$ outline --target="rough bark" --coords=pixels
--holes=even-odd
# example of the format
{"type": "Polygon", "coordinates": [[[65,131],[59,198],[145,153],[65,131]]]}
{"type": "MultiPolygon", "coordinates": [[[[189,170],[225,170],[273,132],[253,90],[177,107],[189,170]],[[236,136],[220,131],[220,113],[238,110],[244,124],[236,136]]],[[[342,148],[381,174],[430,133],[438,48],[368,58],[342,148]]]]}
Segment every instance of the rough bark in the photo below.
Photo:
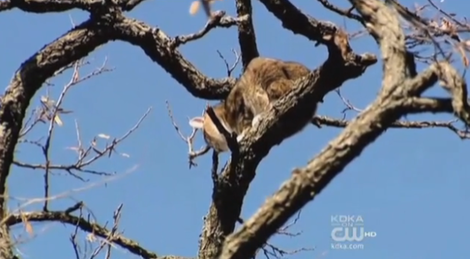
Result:
{"type": "Polygon", "coordinates": [[[240,24],[238,27],[238,35],[239,43],[241,51],[243,68],[245,68],[252,59],[259,56],[259,52],[258,52],[255,33],[252,16],[253,14],[252,9],[251,0],[236,0],[236,5],[238,17],[241,17],[248,14],[248,19],[240,24]]]}
{"type": "MultiPolygon", "coordinates": [[[[303,168],[294,170],[292,177],[266,202],[252,218],[246,221],[239,231],[232,233],[239,217],[245,195],[256,174],[256,168],[272,147],[281,143],[285,136],[281,129],[275,125],[322,100],[327,93],[338,88],[346,81],[361,76],[367,68],[378,61],[373,54],[356,54],[349,45],[347,35],[332,23],[319,21],[303,13],[287,0],[260,0],[267,9],[282,22],[283,27],[325,46],[329,54],[327,60],[309,75],[296,83],[298,87],[276,103],[261,121],[260,126],[251,130],[239,147],[239,152],[234,153],[229,164],[220,175],[215,177],[211,206],[205,219],[197,258],[249,258],[296,212],[315,197],[338,174],[388,127],[395,125],[401,116],[408,113],[433,112],[452,112],[470,126],[470,115],[465,82],[447,62],[436,63],[420,74],[416,74],[413,60],[407,53],[403,31],[399,26],[397,13],[379,0],[350,0],[361,15],[354,18],[364,24],[380,46],[384,71],[382,89],[377,99],[353,121],[344,124],[345,130],[303,168]],[[444,81],[443,86],[450,94],[452,98],[424,98],[420,95],[439,80],[444,81]]],[[[25,112],[34,94],[54,72],[86,56],[97,47],[111,40],[121,40],[140,47],[146,55],[166,71],[193,96],[206,99],[223,99],[235,83],[235,78],[214,79],[203,74],[180,54],[176,47],[184,42],[201,37],[215,27],[228,27],[237,24],[244,66],[258,54],[250,0],[236,0],[238,18],[226,17],[222,12],[214,15],[202,31],[191,36],[171,38],[158,28],[137,20],[125,17],[122,11],[130,11],[143,0],[108,0],[104,1],[90,0],[69,1],[37,0],[0,1],[0,12],[15,8],[34,13],[61,12],[76,8],[90,12],[90,19],[71,30],[33,55],[20,66],[1,100],[0,113],[0,218],[0,258],[13,259],[8,227],[20,223],[23,216],[30,221],[57,221],[78,226],[83,230],[106,238],[110,230],[70,214],[78,208],[49,212],[45,211],[6,216],[7,179],[25,112]]],[[[155,253],[140,246],[134,241],[121,236],[113,242],[144,258],[180,258],[176,256],[159,257],[155,253]]]]}

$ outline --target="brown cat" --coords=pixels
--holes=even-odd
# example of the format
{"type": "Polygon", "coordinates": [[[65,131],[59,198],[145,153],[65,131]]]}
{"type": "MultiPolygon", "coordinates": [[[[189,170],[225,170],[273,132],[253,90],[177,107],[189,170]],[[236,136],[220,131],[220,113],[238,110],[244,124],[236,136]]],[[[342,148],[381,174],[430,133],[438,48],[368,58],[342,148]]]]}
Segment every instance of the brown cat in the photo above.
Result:
{"type": "MultiPolygon", "coordinates": [[[[279,99],[295,86],[294,81],[309,74],[310,70],[305,66],[297,62],[288,62],[270,58],[257,57],[251,60],[240,78],[225,100],[213,107],[214,112],[221,123],[229,133],[233,132],[237,134],[237,141],[241,140],[249,128],[257,126],[260,118],[260,114],[270,108],[273,102],[279,99]]],[[[190,125],[195,128],[202,129],[205,141],[210,146],[217,152],[224,152],[229,150],[225,137],[219,131],[206,112],[203,117],[195,117],[190,120],[190,125]]],[[[316,109],[316,105],[313,105],[311,109],[302,114],[299,114],[286,123],[281,126],[287,135],[287,138],[297,133],[303,129],[314,116],[316,109]]]]}

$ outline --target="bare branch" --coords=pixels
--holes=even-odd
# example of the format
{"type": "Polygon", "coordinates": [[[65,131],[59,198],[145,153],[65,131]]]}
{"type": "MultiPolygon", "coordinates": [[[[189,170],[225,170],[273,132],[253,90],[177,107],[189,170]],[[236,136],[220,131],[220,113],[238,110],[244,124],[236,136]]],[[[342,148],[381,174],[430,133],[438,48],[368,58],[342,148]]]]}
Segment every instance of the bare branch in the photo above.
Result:
{"type": "Polygon", "coordinates": [[[90,257],[90,259],[92,259],[96,258],[105,247],[107,247],[105,257],[105,259],[110,259],[111,251],[112,246],[114,238],[118,235],[123,234],[121,233],[117,233],[118,229],[119,221],[120,221],[123,204],[121,203],[115,211],[113,215],[113,226],[107,237],[101,241],[99,246],[95,249],[90,257]]]}
{"type": "Polygon", "coordinates": [[[184,136],[175,120],[170,106],[168,101],[166,101],[167,109],[170,119],[175,130],[183,141],[187,144],[188,148],[189,162],[189,169],[193,166],[197,166],[197,165],[194,161],[195,158],[205,154],[210,150],[210,147],[207,145],[196,151],[194,151],[193,143],[196,135],[197,129],[193,128],[192,132],[188,137],[184,136]]]}
{"type": "Polygon", "coordinates": [[[452,113],[454,110],[452,105],[453,103],[451,98],[437,98],[414,97],[407,98],[402,107],[407,110],[411,113],[421,113],[425,112],[440,113],[452,113]]]}
{"type": "Polygon", "coordinates": [[[233,54],[235,55],[235,60],[234,62],[230,67],[227,61],[220,52],[220,51],[217,50],[217,54],[218,53],[220,58],[223,60],[226,67],[227,72],[227,76],[230,77],[233,71],[238,64],[240,60],[240,56],[237,52],[236,50],[232,49],[233,54]]]}
{"type": "Polygon", "coordinates": [[[122,8],[123,11],[130,11],[134,8],[141,3],[145,1],[146,0],[119,0],[120,2],[120,4],[119,4],[122,8]]]}
{"type": "Polygon", "coordinates": [[[309,39],[315,41],[319,44],[324,44],[329,49],[329,55],[335,55],[342,57],[346,60],[345,54],[353,52],[349,44],[347,34],[343,32],[336,26],[330,22],[319,21],[305,14],[297,8],[288,0],[260,0],[268,10],[276,16],[281,21],[284,28],[290,30],[294,33],[303,35],[309,39]]]}
{"type": "Polygon", "coordinates": [[[73,164],[67,165],[61,165],[47,164],[32,164],[15,161],[13,163],[14,165],[25,168],[34,169],[65,170],[70,174],[80,179],[82,179],[71,171],[73,170],[82,172],[87,173],[101,175],[110,175],[109,173],[101,172],[93,170],[86,169],[85,167],[89,166],[101,158],[107,155],[109,158],[116,149],[116,147],[126,139],[134,132],[139,128],[143,121],[148,115],[151,111],[153,107],[149,107],[145,113],[141,117],[136,124],[120,137],[112,140],[111,143],[107,143],[104,149],[100,150],[96,148],[96,140],[94,139],[89,147],[83,152],[83,148],[80,148],[81,142],[79,140],[79,146],[77,149],[79,153],[79,157],[77,161],[73,164]],[[91,151],[95,152],[94,156],[89,157],[91,151]]]}
{"type": "Polygon", "coordinates": [[[380,47],[382,55],[382,61],[384,65],[383,70],[383,84],[389,86],[386,91],[394,91],[405,79],[408,71],[407,58],[406,59],[407,51],[405,45],[405,36],[401,28],[396,11],[385,7],[385,4],[377,1],[357,0],[351,0],[355,7],[365,20],[365,24],[367,29],[377,42],[380,47]],[[396,84],[392,87],[392,82],[396,84]],[[383,24],[385,23],[389,24],[386,26],[383,24]],[[391,41],[390,39],[395,39],[391,41]]]}
{"type": "Polygon", "coordinates": [[[470,126],[470,107],[467,98],[468,94],[467,89],[467,85],[465,81],[458,73],[456,69],[451,66],[447,63],[441,63],[436,66],[437,77],[439,77],[441,86],[448,92],[452,95],[452,105],[454,113],[468,126],[470,126]]]}
{"type": "Polygon", "coordinates": [[[260,56],[257,48],[255,32],[253,24],[252,15],[252,7],[251,0],[236,0],[236,6],[238,17],[248,17],[244,21],[238,24],[238,37],[242,55],[242,59],[243,69],[244,70],[250,61],[254,58],[260,56]]]}
{"type": "MultiPolygon", "coordinates": [[[[91,11],[99,8],[104,2],[100,0],[62,0],[58,1],[50,0],[7,0],[0,2],[0,11],[10,10],[16,8],[26,12],[37,13],[60,12],[71,10],[77,8],[86,11],[91,11]]],[[[121,6],[123,11],[129,11],[139,4],[145,0],[132,0],[128,1],[124,0],[118,0],[118,5],[121,6]]],[[[105,2],[108,4],[110,2],[105,2]]]]}
{"type": "MultiPolygon", "coordinates": [[[[76,225],[73,232],[70,237],[69,240],[71,243],[74,251],[75,257],[75,259],[80,259],[80,250],[77,239],[78,231],[79,230],[78,225],[76,225]]],[[[69,214],[70,213],[79,209],[80,209],[80,219],[82,216],[82,212],[81,208],[82,204],[83,203],[77,203],[76,205],[69,208],[70,209],[65,210],[65,213],[69,214]],[[79,205],[78,208],[76,208],[77,206],[77,204],[79,205]]]]}
{"type": "MultiPolygon", "coordinates": [[[[412,129],[435,128],[445,128],[450,130],[456,134],[459,138],[464,139],[470,139],[470,133],[466,130],[462,130],[453,125],[457,120],[452,120],[450,121],[397,121],[391,124],[389,128],[403,128],[412,129]]],[[[452,112],[451,100],[447,99],[449,106],[446,108],[442,108],[447,105],[438,105],[439,108],[432,108],[428,105],[420,106],[416,100],[417,99],[412,99],[408,105],[406,109],[412,110],[412,112],[416,113],[420,113],[428,111],[433,112],[452,112]]],[[[316,124],[340,128],[344,128],[352,122],[344,119],[336,119],[325,116],[316,116],[313,120],[316,124]]]]}
{"type": "MultiPolygon", "coordinates": [[[[54,72],[76,60],[83,58],[97,47],[107,42],[110,39],[103,36],[103,30],[92,21],[87,21],[74,28],[50,44],[46,46],[23,63],[16,73],[1,100],[0,109],[0,213],[0,217],[4,217],[5,209],[4,201],[6,186],[6,181],[13,158],[13,153],[18,140],[26,110],[32,97],[45,81],[48,78],[54,74],[54,72]]],[[[3,247],[9,243],[2,240],[0,247],[0,257],[5,258],[11,258],[9,248],[3,247]]],[[[5,233],[0,233],[3,239],[9,235],[5,233]]]]}
{"type": "Polygon", "coordinates": [[[352,13],[353,9],[354,11],[354,6],[350,8],[347,10],[342,9],[329,2],[328,0],[316,0],[319,2],[327,9],[334,12],[338,14],[357,21],[363,24],[364,22],[361,16],[352,13]]]}
{"type": "MultiPolygon", "coordinates": [[[[84,231],[88,232],[105,239],[113,235],[112,242],[126,249],[130,252],[143,258],[149,259],[164,258],[184,258],[180,257],[167,256],[159,257],[151,251],[141,246],[132,240],[120,234],[112,235],[112,232],[101,226],[99,224],[90,222],[84,218],[71,215],[71,211],[67,209],[68,213],[64,211],[52,211],[46,212],[42,211],[34,212],[22,212],[23,216],[29,221],[34,222],[53,221],[60,222],[76,226],[84,231]]],[[[17,224],[22,223],[21,215],[17,214],[12,214],[9,218],[6,223],[9,227],[17,224]]]]}
{"type": "Polygon", "coordinates": [[[122,21],[109,28],[114,38],[139,46],[150,58],[171,74],[173,78],[181,84],[194,96],[200,98],[214,100],[224,98],[233,86],[235,82],[235,78],[214,79],[206,77],[198,70],[190,62],[183,58],[179,51],[170,49],[172,40],[159,28],[153,28],[146,24],[133,19],[123,18],[122,21]]]}
{"type": "MultiPolygon", "coordinates": [[[[258,249],[258,251],[254,254],[258,254],[261,250],[267,259],[273,257],[279,259],[286,255],[291,255],[299,253],[305,251],[311,251],[315,249],[311,248],[303,248],[292,250],[285,250],[268,242],[258,249]]],[[[294,237],[299,236],[303,232],[290,232],[290,228],[297,224],[300,218],[301,211],[299,211],[294,219],[289,223],[279,229],[276,233],[281,236],[294,237]]],[[[238,223],[244,224],[244,220],[239,217],[238,223]]],[[[252,259],[256,258],[254,255],[252,259]]]]}
{"type": "Polygon", "coordinates": [[[198,11],[200,6],[202,5],[203,11],[204,11],[206,16],[210,18],[215,15],[214,14],[211,10],[211,4],[212,4],[216,1],[214,0],[197,0],[193,1],[190,7],[190,14],[194,14],[198,11]]]}
{"type": "Polygon", "coordinates": [[[233,18],[228,16],[225,16],[225,12],[221,11],[216,11],[209,19],[204,27],[198,32],[187,35],[180,36],[176,36],[170,43],[170,48],[174,50],[176,48],[182,45],[191,41],[194,41],[201,38],[205,36],[208,32],[217,27],[228,28],[232,26],[242,22],[248,19],[248,16],[241,17],[237,18],[233,18]]]}
{"type": "Polygon", "coordinates": [[[70,88],[92,77],[100,74],[111,70],[105,68],[106,61],[102,67],[94,71],[88,75],[84,77],[80,78],[79,73],[79,69],[81,65],[81,61],[77,61],[74,65],[74,71],[71,78],[70,82],[65,85],[57,101],[57,103],[53,104],[52,112],[48,130],[45,143],[42,149],[45,161],[44,176],[44,191],[45,199],[43,211],[48,211],[49,182],[50,168],[50,160],[49,153],[54,127],[60,120],[59,117],[59,113],[63,113],[63,110],[61,106],[65,96],[70,88]]]}

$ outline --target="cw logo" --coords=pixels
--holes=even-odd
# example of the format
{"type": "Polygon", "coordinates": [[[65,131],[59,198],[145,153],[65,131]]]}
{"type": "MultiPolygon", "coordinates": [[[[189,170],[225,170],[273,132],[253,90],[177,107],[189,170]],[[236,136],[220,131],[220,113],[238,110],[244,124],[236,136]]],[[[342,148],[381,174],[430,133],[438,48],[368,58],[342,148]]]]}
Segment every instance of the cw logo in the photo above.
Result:
{"type": "Polygon", "coordinates": [[[376,232],[365,232],[363,227],[337,227],[332,230],[331,235],[331,236],[334,241],[341,242],[345,241],[354,242],[354,241],[358,242],[362,241],[365,237],[374,237],[376,236],[376,232]]]}

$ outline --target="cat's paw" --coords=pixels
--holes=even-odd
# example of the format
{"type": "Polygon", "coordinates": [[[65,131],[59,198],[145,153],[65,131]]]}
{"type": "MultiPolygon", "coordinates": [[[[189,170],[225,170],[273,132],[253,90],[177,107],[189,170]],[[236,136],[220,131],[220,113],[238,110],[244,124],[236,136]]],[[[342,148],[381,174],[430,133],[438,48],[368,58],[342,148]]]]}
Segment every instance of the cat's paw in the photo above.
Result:
{"type": "Polygon", "coordinates": [[[254,128],[258,127],[259,124],[262,117],[262,113],[260,114],[259,114],[253,117],[251,127],[254,128]]]}
{"type": "Polygon", "coordinates": [[[245,131],[243,132],[237,136],[237,142],[240,143],[244,137],[245,136],[245,132],[247,131],[245,131]]]}

